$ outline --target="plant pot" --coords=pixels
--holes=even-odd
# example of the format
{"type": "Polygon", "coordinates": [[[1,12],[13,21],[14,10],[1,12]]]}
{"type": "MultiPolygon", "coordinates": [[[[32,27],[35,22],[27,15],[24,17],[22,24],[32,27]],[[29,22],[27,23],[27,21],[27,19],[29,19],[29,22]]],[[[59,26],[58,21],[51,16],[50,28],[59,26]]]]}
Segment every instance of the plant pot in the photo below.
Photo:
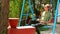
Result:
{"type": "Polygon", "coordinates": [[[9,22],[9,24],[11,27],[12,28],[16,28],[16,27],[18,24],[19,18],[8,18],[9,22]]]}

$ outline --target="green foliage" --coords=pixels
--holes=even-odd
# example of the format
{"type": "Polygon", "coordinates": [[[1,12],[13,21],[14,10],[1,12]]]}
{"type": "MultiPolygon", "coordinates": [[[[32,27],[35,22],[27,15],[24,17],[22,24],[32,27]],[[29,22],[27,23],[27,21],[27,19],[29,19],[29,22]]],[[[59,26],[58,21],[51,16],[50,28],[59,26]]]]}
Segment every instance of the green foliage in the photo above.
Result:
{"type": "MultiPolygon", "coordinates": [[[[10,10],[9,17],[12,18],[19,18],[20,14],[21,14],[22,4],[23,1],[21,0],[10,0],[10,10]]],[[[28,1],[26,1],[25,4],[24,9],[24,13],[28,12],[26,11],[29,10],[28,1]]]]}
{"type": "Polygon", "coordinates": [[[17,0],[10,0],[10,10],[9,17],[11,18],[15,18],[19,17],[19,15],[21,8],[21,2],[23,1],[17,0]]]}
{"type": "Polygon", "coordinates": [[[36,8],[39,9],[41,11],[43,11],[44,10],[42,4],[45,4],[43,5],[48,4],[52,4],[53,7],[52,7],[54,11],[56,7],[57,0],[39,0],[41,1],[37,0],[35,2],[39,1],[38,4],[40,1],[40,4],[36,5],[40,7],[36,8]],[[39,6],[39,5],[40,5],[41,6],[39,6]]]}
{"type": "MultiPolygon", "coordinates": [[[[21,14],[21,9],[22,9],[22,2],[23,2],[23,0],[10,0],[10,13],[9,13],[9,16],[10,18],[19,18],[20,14],[21,14]]],[[[24,6],[24,13],[27,13],[28,10],[29,10],[29,4],[28,4],[28,0],[26,0],[26,2],[25,2],[25,6],[24,6]]],[[[47,3],[50,3],[50,0],[42,0],[40,1],[41,4],[47,4],[47,3]]],[[[43,9],[43,6],[42,6],[40,4],[36,6],[39,6],[38,8],[36,8],[38,10],[42,12],[44,9],[43,9]],[[40,6],[39,5],[40,5],[40,6]]],[[[57,0],[54,0],[54,2],[53,2],[53,9],[55,10],[56,2],[57,2],[57,0]]],[[[35,2],[39,0],[36,0],[35,2]]]]}

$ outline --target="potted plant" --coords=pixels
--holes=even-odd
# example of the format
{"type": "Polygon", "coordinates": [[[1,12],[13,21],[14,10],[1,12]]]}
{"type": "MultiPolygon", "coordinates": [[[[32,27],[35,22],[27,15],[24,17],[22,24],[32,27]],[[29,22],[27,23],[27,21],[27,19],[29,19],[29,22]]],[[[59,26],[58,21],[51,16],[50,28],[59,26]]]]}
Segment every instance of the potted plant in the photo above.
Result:
{"type": "Polygon", "coordinates": [[[18,24],[19,18],[8,18],[9,22],[9,24],[11,27],[12,28],[16,28],[16,27],[18,24]]]}
{"type": "Polygon", "coordinates": [[[19,16],[19,10],[20,12],[19,8],[20,6],[19,5],[20,1],[19,0],[13,1],[15,0],[12,1],[10,0],[10,9],[8,21],[10,26],[13,28],[16,28],[17,24],[18,26],[19,16]],[[17,7],[18,7],[18,8],[17,9],[17,7]]]}

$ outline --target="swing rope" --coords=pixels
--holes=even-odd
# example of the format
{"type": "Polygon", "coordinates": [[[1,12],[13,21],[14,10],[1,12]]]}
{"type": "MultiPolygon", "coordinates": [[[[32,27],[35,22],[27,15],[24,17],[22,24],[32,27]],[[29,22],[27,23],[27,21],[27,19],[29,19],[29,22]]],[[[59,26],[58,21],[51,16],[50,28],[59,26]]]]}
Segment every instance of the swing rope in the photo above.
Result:
{"type": "Polygon", "coordinates": [[[31,1],[29,0],[28,0],[29,6],[32,13],[32,20],[36,19],[35,18],[34,13],[33,5],[31,5],[31,1]]]}
{"type": "MultiPolygon", "coordinates": [[[[25,1],[27,0],[23,0],[22,8],[21,13],[19,20],[19,22],[18,26],[20,26],[21,25],[22,17],[24,10],[25,1]]],[[[31,9],[32,15],[32,20],[34,20],[35,19],[33,7],[32,8],[31,2],[32,1],[28,0],[30,11],[31,9]]],[[[28,17],[28,12],[27,15],[28,17]]],[[[26,17],[26,19],[27,19],[27,18],[26,17]]]]}
{"type": "Polygon", "coordinates": [[[21,25],[22,17],[24,11],[24,7],[25,3],[26,0],[23,0],[22,7],[21,14],[19,19],[19,23],[18,26],[20,26],[21,25]]]}
{"type": "Polygon", "coordinates": [[[58,16],[57,17],[58,13],[58,12],[59,0],[57,2],[56,10],[55,11],[54,22],[52,33],[53,34],[55,34],[56,25],[56,21],[58,16]]]}

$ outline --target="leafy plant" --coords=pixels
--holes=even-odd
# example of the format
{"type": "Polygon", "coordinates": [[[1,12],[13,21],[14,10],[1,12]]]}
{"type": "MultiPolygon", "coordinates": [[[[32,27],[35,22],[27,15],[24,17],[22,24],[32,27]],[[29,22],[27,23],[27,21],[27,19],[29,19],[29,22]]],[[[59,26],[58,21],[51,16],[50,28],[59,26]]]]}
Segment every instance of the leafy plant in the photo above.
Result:
{"type": "Polygon", "coordinates": [[[19,0],[10,0],[10,10],[9,17],[12,18],[18,18],[20,13],[21,7],[21,2],[23,1],[19,0]]]}
{"type": "MultiPolygon", "coordinates": [[[[10,10],[9,17],[12,18],[19,18],[19,17],[21,13],[22,6],[23,0],[10,0],[10,10]]],[[[28,13],[26,12],[29,11],[29,7],[28,0],[26,0],[24,8],[24,13],[28,13]]],[[[50,3],[50,0],[46,0],[45,2],[45,0],[41,0],[40,3],[43,4],[50,3]]],[[[42,12],[43,10],[43,6],[40,6],[39,5],[41,4],[37,5],[38,6],[40,7],[36,8],[38,11],[42,12]]],[[[57,0],[54,0],[53,4],[53,8],[55,11],[55,8],[57,0]]],[[[37,0],[34,2],[39,1],[37,0]]],[[[33,8],[34,8],[34,7],[33,6],[33,8]]]]}
{"type": "MultiPolygon", "coordinates": [[[[10,0],[10,10],[9,17],[12,18],[19,18],[19,17],[21,13],[22,6],[23,2],[23,0],[10,0]]],[[[24,13],[27,13],[27,10],[29,10],[28,1],[26,0],[24,8],[24,13]]]]}

